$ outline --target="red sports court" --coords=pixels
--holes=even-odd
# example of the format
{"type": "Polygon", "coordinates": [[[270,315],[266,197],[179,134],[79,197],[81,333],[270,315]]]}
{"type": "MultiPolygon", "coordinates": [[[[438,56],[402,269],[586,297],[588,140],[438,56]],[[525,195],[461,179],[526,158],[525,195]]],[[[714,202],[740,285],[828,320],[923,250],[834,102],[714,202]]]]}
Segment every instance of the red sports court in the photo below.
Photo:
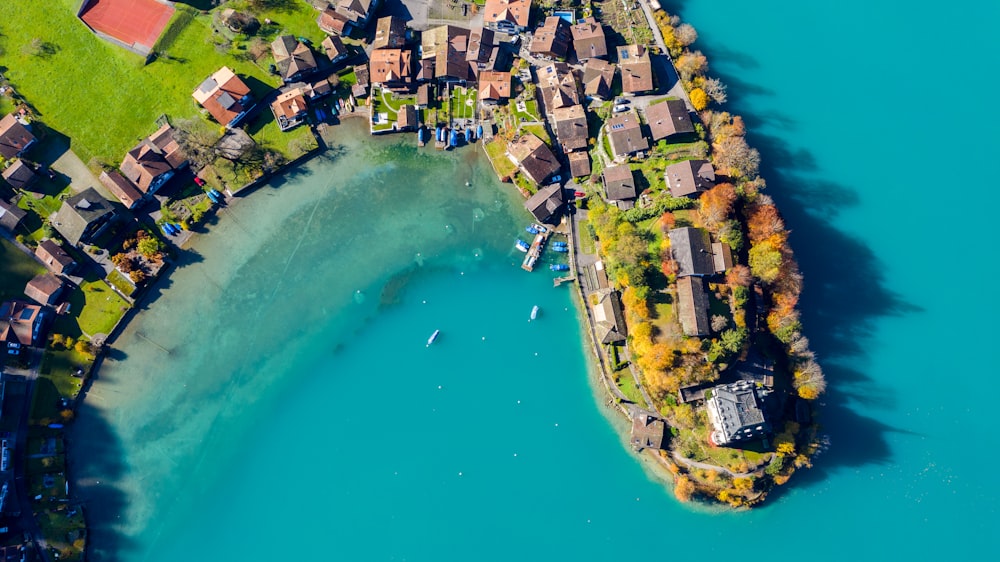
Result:
{"type": "Polygon", "coordinates": [[[137,44],[151,49],[169,21],[174,11],[172,7],[160,3],[154,0],[92,0],[79,17],[94,30],[108,35],[129,45],[137,44]]]}

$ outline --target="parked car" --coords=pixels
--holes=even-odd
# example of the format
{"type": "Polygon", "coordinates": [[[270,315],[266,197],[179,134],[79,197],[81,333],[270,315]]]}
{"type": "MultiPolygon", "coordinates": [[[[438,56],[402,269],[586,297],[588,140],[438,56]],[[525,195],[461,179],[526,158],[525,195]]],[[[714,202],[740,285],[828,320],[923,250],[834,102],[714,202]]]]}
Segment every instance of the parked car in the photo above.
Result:
{"type": "Polygon", "coordinates": [[[198,176],[194,176],[194,181],[197,185],[201,187],[205,186],[206,183],[204,179],[203,179],[198,176]]]}
{"type": "Polygon", "coordinates": [[[613,112],[617,113],[624,112],[629,110],[629,106],[624,104],[617,104],[613,106],[613,112]]]}
{"type": "Polygon", "coordinates": [[[555,184],[560,183],[562,179],[560,175],[554,175],[550,180],[550,184],[555,184]]]}

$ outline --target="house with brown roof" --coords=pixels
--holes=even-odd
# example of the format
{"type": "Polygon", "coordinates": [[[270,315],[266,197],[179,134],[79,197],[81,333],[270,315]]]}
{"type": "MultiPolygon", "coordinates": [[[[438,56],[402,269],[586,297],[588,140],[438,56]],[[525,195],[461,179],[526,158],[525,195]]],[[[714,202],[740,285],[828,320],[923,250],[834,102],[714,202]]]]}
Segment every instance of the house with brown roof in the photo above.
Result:
{"type": "Polygon", "coordinates": [[[375,35],[372,44],[372,49],[393,48],[402,48],[406,43],[406,27],[403,19],[395,16],[388,16],[377,19],[375,35]]]}
{"type": "Polygon", "coordinates": [[[0,227],[12,233],[26,216],[26,212],[15,205],[5,200],[0,199],[0,227]]]}
{"type": "Polygon", "coordinates": [[[62,279],[55,275],[54,273],[48,272],[35,277],[28,282],[24,290],[25,295],[42,305],[53,305],[58,299],[62,292],[65,285],[62,279]]]}
{"type": "Polygon", "coordinates": [[[583,79],[584,95],[588,98],[603,101],[611,98],[611,89],[616,67],[612,64],[602,59],[596,58],[591,58],[586,61],[583,68],[583,79]]]}
{"type": "Polygon", "coordinates": [[[44,344],[43,332],[45,320],[42,307],[19,300],[12,300],[0,303],[0,344],[9,356],[19,355],[23,348],[37,346],[44,344]]]}
{"type": "Polygon", "coordinates": [[[99,180],[103,186],[127,208],[133,210],[143,198],[143,194],[133,183],[116,171],[105,171],[100,175],[99,180]]]}
{"type": "Polygon", "coordinates": [[[323,10],[317,20],[319,26],[325,33],[347,36],[359,31],[363,31],[378,7],[380,0],[335,0],[334,4],[323,10]]]}
{"type": "Polygon", "coordinates": [[[529,50],[533,56],[554,59],[563,59],[567,56],[572,39],[568,22],[559,16],[550,16],[545,19],[544,25],[535,30],[529,50]]]}
{"type": "Polygon", "coordinates": [[[318,65],[315,57],[310,47],[292,35],[281,35],[270,44],[278,73],[285,83],[297,81],[317,71],[318,65]]]}
{"type": "Polygon", "coordinates": [[[368,89],[370,85],[370,79],[369,64],[362,64],[354,66],[354,70],[357,82],[352,88],[352,94],[356,97],[364,97],[368,95],[368,89]]]}
{"type": "Polygon", "coordinates": [[[511,92],[511,76],[510,72],[487,71],[482,71],[479,76],[478,89],[478,97],[481,104],[489,106],[493,106],[509,99],[511,92]]]}
{"type": "Polygon", "coordinates": [[[555,183],[541,188],[525,202],[525,208],[539,223],[552,225],[557,223],[564,204],[563,200],[562,187],[557,183],[555,183]]]}
{"type": "Polygon", "coordinates": [[[608,200],[616,202],[618,207],[624,209],[633,208],[634,201],[638,195],[637,184],[630,167],[626,164],[606,166],[603,171],[603,182],[606,196],[608,200]]]}
{"type": "Polygon", "coordinates": [[[559,108],[552,110],[552,124],[563,151],[567,153],[580,150],[588,150],[588,129],[586,113],[582,105],[574,105],[567,107],[559,108]]]}
{"type": "Polygon", "coordinates": [[[431,103],[435,96],[434,84],[430,83],[424,83],[417,87],[416,98],[416,107],[422,109],[426,109],[431,103]]]}
{"type": "Polygon", "coordinates": [[[270,105],[273,114],[279,126],[280,130],[285,131],[292,129],[305,121],[308,109],[308,105],[302,88],[298,87],[292,87],[283,90],[270,105]]]}
{"type": "Polygon", "coordinates": [[[545,113],[550,116],[555,109],[580,104],[581,99],[577,82],[571,68],[564,62],[555,62],[536,71],[536,79],[542,95],[542,101],[545,113]]]}
{"type": "Polygon", "coordinates": [[[350,56],[350,53],[340,37],[335,35],[331,35],[324,39],[321,44],[328,59],[330,60],[331,64],[336,64],[346,59],[350,56]]]}
{"type": "Polygon", "coordinates": [[[49,220],[56,230],[73,246],[90,243],[99,236],[110,226],[117,215],[112,205],[93,188],[88,188],[83,191],[63,201],[59,211],[50,215],[49,220]]]}
{"type": "Polygon", "coordinates": [[[573,152],[566,154],[570,171],[570,175],[575,178],[586,176],[590,175],[592,170],[590,158],[588,152],[584,150],[573,152]]]}
{"type": "Polygon", "coordinates": [[[500,46],[497,40],[494,31],[480,26],[471,30],[469,36],[468,46],[466,54],[466,60],[469,65],[470,79],[476,79],[482,71],[491,71],[500,68],[509,68],[506,53],[500,46]]]}
{"type": "Polygon", "coordinates": [[[443,25],[423,31],[421,43],[422,60],[434,60],[434,77],[438,80],[464,82],[469,80],[471,75],[469,63],[466,59],[470,35],[469,30],[452,25],[443,25]]]}
{"type": "Polygon", "coordinates": [[[127,153],[119,168],[123,176],[133,183],[143,195],[152,195],[174,175],[176,169],[187,165],[187,161],[173,137],[173,129],[169,124],[165,124],[127,153]]]}
{"type": "Polygon", "coordinates": [[[627,327],[624,316],[624,312],[620,295],[616,290],[604,292],[597,304],[593,306],[593,313],[598,340],[603,344],[619,344],[625,342],[627,335],[627,327]]]}
{"type": "Polygon", "coordinates": [[[711,275],[716,272],[710,237],[706,230],[690,227],[674,228],[668,232],[671,256],[678,266],[677,277],[711,275]]]}
{"type": "Polygon", "coordinates": [[[2,172],[2,176],[14,189],[29,189],[37,179],[37,176],[32,168],[23,159],[17,159],[2,172]]]}
{"type": "Polygon", "coordinates": [[[549,147],[536,135],[530,133],[526,133],[508,143],[507,152],[508,158],[519,167],[528,179],[537,184],[541,185],[551,176],[557,174],[560,168],[559,162],[549,147]]]}
{"type": "Polygon", "coordinates": [[[695,129],[684,102],[680,100],[668,100],[649,105],[646,110],[646,121],[649,126],[653,142],[679,135],[694,133],[695,129]]]}
{"type": "Polygon", "coordinates": [[[414,72],[413,63],[413,52],[409,49],[379,49],[371,53],[369,64],[370,80],[372,85],[378,85],[393,90],[409,90],[413,83],[414,72]]]}
{"type": "Polygon", "coordinates": [[[249,88],[229,67],[223,67],[200,84],[193,94],[194,99],[208,111],[216,121],[228,128],[235,127],[247,114],[254,104],[249,88]]]}
{"type": "Polygon", "coordinates": [[[625,45],[617,48],[618,57],[622,80],[622,92],[626,94],[632,94],[646,92],[654,89],[652,65],[648,50],[643,45],[625,45]]]}
{"type": "Polygon", "coordinates": [[[604,29],[601,23],[592,18],[582,18],[575,25],[571,26],[571,31],[574,49],[577,59],[582,62],[591,58],[600,58],[607,57],[608,51],[604,29]]]}
{"type": "Polygon", "coordinates": [[[485,6],[483,10],[483,19],[485,27],[510,34],[524,32],[528,28],[532,0],[486,0],[485,6]]]}
{"type": "Polygon", "coordinates": [[[51,239],[45,239],[39,243],[35,250],[35,256],[44,263],[51,272],[58,274],[69,274],[76,268],[77,264],[73,258],[66,252],[64,248],[55,241],[51,239]]]}
{"type": "Polygon", "coordinates": [[[633,110],[613,116],[606,123],[606,131],[615,160],[622,160],[630,155],[648,150],[650,145],[643,133],[638,115],[633,110]]]}
{"type": "Polygon", "coordinates": [[[21,121],[13,114],[9,114],[0,119],[0,155],[5,159],[12,159],[20,156],[30,148],[36,142],[36,138],[31,132],[27,124],[21,121]]]}
{"type": "Polygon", "coordinates": [[[700,193],[713,187],[715,183],[715,173],[711,163],[705,160],[688,160],[667,166],[665,170],[665,183],[674,197],[692,196],[697,197],[700,193]]]}
{"type": "Polygon", "coordinates": [[[694,276],[679,277],[676,282],[677,288],[677,310],[683,333],[688,336],[695,336],[702,337],[710,334],[709,308],[710,304],[708,296],[705,290],[703,278],[694,276]]]}
{"type": "Polygon", "coordinates": [[[396,131],[409,131],[416,130],[419,124],[418,113],[414,105],[406,104],[401,106],[397,114],[396,131]]]}
{"type": "Polygon", "coordinates": [[[664,449],[664,437],[666,433],[666,425],[664,421],[651,415],[645,411],[640,410],[635,412],[632,418],[631,441],[633,448],[638,451],[645,449],[664,449]]]}

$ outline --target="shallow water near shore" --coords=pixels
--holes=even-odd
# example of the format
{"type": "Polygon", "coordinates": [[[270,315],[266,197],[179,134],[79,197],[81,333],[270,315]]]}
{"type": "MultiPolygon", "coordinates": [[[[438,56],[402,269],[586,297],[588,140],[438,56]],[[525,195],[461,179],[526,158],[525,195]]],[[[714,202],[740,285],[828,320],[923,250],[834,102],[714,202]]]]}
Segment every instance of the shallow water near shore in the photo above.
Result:
{"type": "MultiPolygon", "coordinates": [[[[688,1],[664,3],[700,29],[699,45],[730,87],[731,109],[744,115],[763,154],[770,192],[786,215],[807,282],[802,304],[805,328],[829,375],[823,420],[832,447],[762,508],[745,514],[692,509],[677,504],[625,448],[594,387],[569,290],[552,288],[550,271],[521,272],[511,244],[528,218],[509,186],[500,186],[469,148],[447,154],[415,149],[413,136],[388,139],[351,138],[361,122],[343,124],[344,154],[313,161],[274,187],[265,186],[227,210],[118,339],[71,432],[75,494],[87,499],[95,560],[496,560],[607,559],[625,556],[729,556],[772,548],[815,559],[909,559],[986,554],[998,521],[997,494],[987,471],[997,458],[990,405],[974,396],[994,369],[986,362],[995,329],[960,329],[998,317],[996,300],[985,294],[960,305],[942,294],[941,263],[983,263],[998,192],[973,186],[978,205],[943,196],[922,169],[943,157],[941,131],[916,115],[945,92],[932,92],[927,79],[948,55],[928,49],[913,30],[925,28],[929,4],[892,7],[868,3],[804,4],[688,1]],[[878,64],[846,63],[845,36],[877,54],[878,64]],[[923,232],[960,222],[962,245],[923,232]],[[867,96],[850,84],[878,85],[877,100],[867,96]],[[527,323],[532,304],[543,308],[538,322],[527,323]],[[442,329],[438,342],[424,347],[433,329],[442,329]]],[[[978,59],[993,60],[998,46],[985,43],[999,14],[991,3],[960,2],[962,59],[947,59],[960,76],[980,76],[978,59]]],[[[962,142],[961,158],[990,163],[996,141],[962,142]]],[[[948,111],[940,118],[957,136],[968,130],[970,121],[948,111]]],[[[1000,123],[988,113],[984,129],[1000,123]]]]}

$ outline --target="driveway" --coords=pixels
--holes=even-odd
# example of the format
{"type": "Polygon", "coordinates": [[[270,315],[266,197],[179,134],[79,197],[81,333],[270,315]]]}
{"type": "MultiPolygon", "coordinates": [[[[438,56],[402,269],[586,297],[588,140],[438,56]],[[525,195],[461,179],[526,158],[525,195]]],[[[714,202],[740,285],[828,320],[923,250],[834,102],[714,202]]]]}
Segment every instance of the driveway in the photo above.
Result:
{"type": "Polygon", "coordinates": [[[47,165],[57,172],[69,178],[71,190],[76,194],[90,187],[94,188],[104,197],[113,201],[117,201],[98,180],[83,161],[71,150],[69,144],[63,137],[49,140],[43,144],[44,150],[39,157],[40,163],[47,165]]]}

